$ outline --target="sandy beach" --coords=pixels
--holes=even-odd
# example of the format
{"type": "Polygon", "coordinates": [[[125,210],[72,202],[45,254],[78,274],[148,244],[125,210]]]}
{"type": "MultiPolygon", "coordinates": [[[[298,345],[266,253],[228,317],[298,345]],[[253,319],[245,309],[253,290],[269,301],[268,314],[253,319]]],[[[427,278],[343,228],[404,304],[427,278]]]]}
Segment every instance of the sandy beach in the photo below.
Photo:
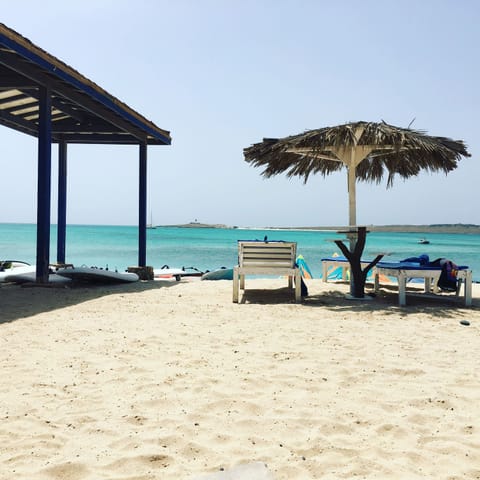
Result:
{"type": "Polygon", "coordinates": [[[371,302],[354,302],[344,298],[348,285],[308,281],[309,297],[297,305],[279,280],[248,280],[244,303],[233,304],[231,281],[141,282],[124,286],[57,288],[1,286],[0,479],[140,480],[155,479],[190,479],[251,462],[264,462],[274,480],[359,478],[406,479],[480,479],[480,285],[474,284],[472,309],[448,300],[408,297],[408,307],[398,308],[395,294],[385,289],[371,302]],[[459,324],[468,319],[470,326],[459,324]]]}

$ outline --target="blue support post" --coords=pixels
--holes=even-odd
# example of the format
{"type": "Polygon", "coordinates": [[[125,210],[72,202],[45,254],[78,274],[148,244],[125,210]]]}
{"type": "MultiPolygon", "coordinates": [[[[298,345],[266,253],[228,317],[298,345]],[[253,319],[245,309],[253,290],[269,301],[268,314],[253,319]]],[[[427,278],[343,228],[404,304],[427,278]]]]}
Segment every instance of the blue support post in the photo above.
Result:
{"type": "Polygon", "coordinates": [[[57,225],[57,263],[61,264],[65,263],[66,227],[66,210],[67,188],[67,143],[63,141],[59,143],[58,172],[58,209],[57,216],[58,214],[57,225]]]}
{"type": "Polygon", "coordinates": [[[138,266],[142,267],[146,267],[146,235],[147,213],[147,144],[140,144],[139,149],[139,243],[138,266]]]}
{"type": "Polygon", "coordinates": [[[38,173],[37,196],[37,241],[36,264],[36,281],[39,283],[47,283],[49,274],[50,219],[51,197],[51,101],[50,90],[45,87],[39,87],[39,126],[38,149],[38,173]]]}

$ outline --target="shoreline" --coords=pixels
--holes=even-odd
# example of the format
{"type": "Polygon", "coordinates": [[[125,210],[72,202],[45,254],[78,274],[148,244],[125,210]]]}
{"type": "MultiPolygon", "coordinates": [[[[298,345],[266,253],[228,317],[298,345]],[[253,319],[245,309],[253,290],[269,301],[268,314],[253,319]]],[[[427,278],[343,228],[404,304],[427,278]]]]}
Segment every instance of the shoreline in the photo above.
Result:
{"type": "MultiPolygon", "coordinates": [[[[417,233],[421,234],[430,233],[448,233],[471,234],[480,234],[480,225],[472,224],[440,224],[422,225],[401,224],[397,225],[358,225],[365,226],[371,232],[417,233]]],[[[249,226],[230,225],[219,223],[212,224],[208,223],[192,222],[185,224],[157,224],[152,227],[157,228],[174,228],[225,229],[252,230],[280,230],[331,231],[344,230],[349,227],[345,225],[331,226],[249,226]]],[[[67,224],[67,228],[79,226],[82,227],[137,227],[137,225],[72,224],[67,224]]],[[[4,222],[3,225],[35,225],[35,223],[26,223],[4,222]]],[[[57,226],[53,222],[51,226],[57,226]]]]}
{"type": "MultiPolygon", "coordinates": [[[[416,233],[424,234],[427,233],[448,233],[471,234],[480,234],[480,225],[460,224],[443,224],[439,225],[435,224],[433,225],[365,225],[370,232],[416,233]]],[[[202,228],[225,229],[254,230],[292,230],[315,231],[331,231],[344,230],[347,226],[309,226],[275,227],[276,226],[260,227],[230,226],[223,224],[214,224],[196,223],[192,222],[187,224],[157,225],[155,227],[164,228],[168,227],[179,228],[202,228]]]]}

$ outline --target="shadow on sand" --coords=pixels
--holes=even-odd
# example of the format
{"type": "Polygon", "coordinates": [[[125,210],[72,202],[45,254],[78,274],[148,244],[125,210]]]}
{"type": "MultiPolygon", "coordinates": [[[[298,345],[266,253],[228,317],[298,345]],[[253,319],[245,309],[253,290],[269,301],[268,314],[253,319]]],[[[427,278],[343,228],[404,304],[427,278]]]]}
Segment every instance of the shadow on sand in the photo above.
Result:
{"type": "MultiPolygon", "coordinates": [[[[407,305],[403,307],[398,306],[398,292],[396,288],[382,287],[377,294],[373,294],[373,288],[366,300],[353,300],[346,298],[344,289],[335,289],[334,283],[330,289],[319,292],[312,292],[299,304],[299,308],[325,308],[331,311],[340,312],[349,312],[380,313],[386,316],[393,315],[409,316],[423,314],[433,315],[439,318],[449,318],[468,319],[471,315],[472,310],[480,307],[478,300],[474,299],[471,307],[466,307],[462,304],[463,299],[452,294],[438,295],[425,295],[420,288],[407,288],[407,305]]],[[[293,290],[286,288],[272,289],[248,289],[241,293],[240,304],[284,305],[289,304],[295,305],[293,290]]]]}
{"type": "MultiPolygon", "coordinates": [[[[407,316],[426,314],[440,318],[469,319],[473,310],[480,308],[480,300],[474,299],[472,308],[462,306],[461,299],[451,295],[444,295],[440,298],[421,294],[419,290],[411,289],[407,290],[407,306],[398,307],[398,295],[396,289],[383,288],[370,300],[362,301],[346,299],[345,294],[346,288],[332,284],[328,290],[310,291],[310,295],[304,298],[301,304],[295,303],[293,290],[288,288],[248,289],[242,292],[240,298],[240,304],[289,305],[299,309],[299,315],[302,309],[309,308],[327,309],[333,312],[355,313],[359,312],[380,314],[386,317],[394,315],[407,316]]],[[[129,294],[165,288],[172,288],[184,282],[160,281],[156,280],[114,285],[90,285],[78,284],[42,286],[6,284],[2,284],[0,290],[0,324],[67,307],[114,294],[129,294]]]]}
{"type": "Polygon", "coordinates": [[[74,305],[113,294],[125,293],[130,294],[150,290],[175,287],[178,283],[170,281],[141,281],[133,283],[104,285],[98,284],[70,284],[66,285],[52,284],[40,286],[33,284],[18,285],[14,284],[2,284],[0,290],[0,324],[39,314],[74,305]]]}

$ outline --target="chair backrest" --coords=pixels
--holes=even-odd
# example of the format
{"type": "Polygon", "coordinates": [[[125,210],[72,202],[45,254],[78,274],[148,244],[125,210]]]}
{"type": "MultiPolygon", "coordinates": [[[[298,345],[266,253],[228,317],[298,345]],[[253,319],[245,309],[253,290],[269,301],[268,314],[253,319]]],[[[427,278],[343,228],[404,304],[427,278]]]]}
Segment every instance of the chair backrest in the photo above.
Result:
{"type": "Polygon", "coordinates": [[[238,241],[239,253],[239,267],[260,267],[264,266],[272,268],[294,268],[296,260],[296,242],[282,242],[238,241]]]}

